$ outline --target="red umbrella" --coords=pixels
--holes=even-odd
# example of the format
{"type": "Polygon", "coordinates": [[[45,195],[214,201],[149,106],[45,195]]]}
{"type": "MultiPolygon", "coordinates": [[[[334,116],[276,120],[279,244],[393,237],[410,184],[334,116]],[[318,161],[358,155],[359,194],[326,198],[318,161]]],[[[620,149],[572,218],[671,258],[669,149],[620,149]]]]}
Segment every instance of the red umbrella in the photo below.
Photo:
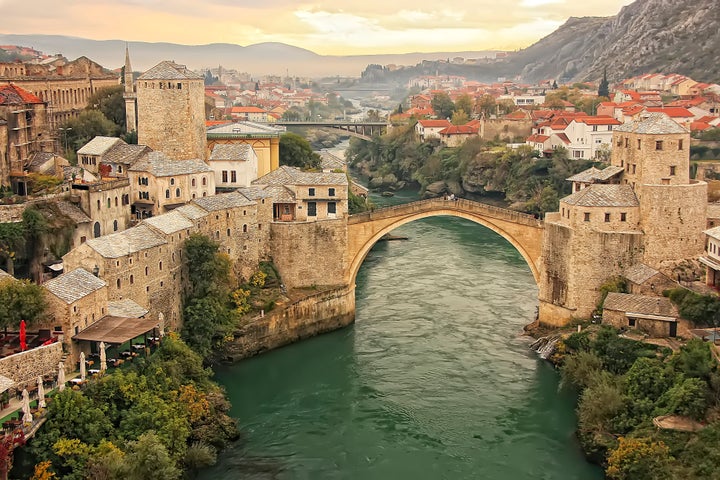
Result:
{"type": "Polygon", "coordinates": [[[21,320],[20,325],[20,330],[19,334],[20,346],[22,351],[25,351],[27,347],[26,338],[26,324],[25,320],[21,320]]]}

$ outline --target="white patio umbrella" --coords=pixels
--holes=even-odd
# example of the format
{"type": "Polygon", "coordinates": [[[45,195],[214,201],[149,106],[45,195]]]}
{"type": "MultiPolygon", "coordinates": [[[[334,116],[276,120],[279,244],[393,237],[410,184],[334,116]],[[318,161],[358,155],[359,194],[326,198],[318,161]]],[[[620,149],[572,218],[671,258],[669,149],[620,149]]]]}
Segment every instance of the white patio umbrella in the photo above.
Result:
{"type": "Polygon", "coordinates": [[[37,379],[38,385],[38,407],[41,408],[46,408],[45,393],[44,389],[43,378],[39,375],[37,379]]]}
{"type": "Polygon", "coordinates": [[[105,346],[104,342],[100,342],[100,371],[103,372],[107,370],[107,362],[106,355],[105,346]]]}
{"type": "Polygon", "coordinates": [[[32,423],[33,419],[31,412],[29,396],[28,390],[24,388],[22,394],[22,410],[24,414],[22,419],[23,423],[32,423]]]}
{"type": "Polygon", "coordinates": [[[59,362],[58,366],[57,387],[59,392],[62,392],[65,388],[65,375],[64,364],[63,362],[59,362]]]}
{"type": "Polygon", "coordinates": [[[86,378],[86,367],[85,356],[84,352],[80,352],[80,380],[84,382],[86,378]]]}

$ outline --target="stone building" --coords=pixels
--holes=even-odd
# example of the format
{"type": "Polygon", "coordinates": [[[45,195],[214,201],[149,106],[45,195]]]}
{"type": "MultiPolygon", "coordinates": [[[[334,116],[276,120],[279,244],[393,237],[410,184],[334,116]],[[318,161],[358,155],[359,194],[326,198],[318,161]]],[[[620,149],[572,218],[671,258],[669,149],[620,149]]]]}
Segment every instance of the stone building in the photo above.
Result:
{"type": "Polygon", "coordinates": [[[689,179],[689,133],[662,114],[650,114],[615,129],[613,135],[612,166],[623,169],[618,175],[613,168],[607,176],[596,171],[586,172],[590,182],[580,182],[574,193],[560,200],[560,212],[545,214],[541,277],[539,286],[540,316],[544,322],[563,324],[573,317],[588,318],[597,305],[600,286],[611,277],[622,275],[629,267],[641,263],[660,272],[668,271],[682,259],[696,258],[702,252],[704,241],[702,234],[706,220],[706,184],[689,179]],[[606,181],[620,184],[600,183],[602,177],[607,177],[606,181]]]}
{"type": "Polygon", "coordinates": [[[603,307],[603,323],[611,325],[619,329],[635,329],[655,337],[674,337],[678,336],[679,315],[677,309],[669,299],[661,296],[652,296],[618,293],[612,292],[607,295],[603,307]]]}
{"type": "Polygon", "coordinates": [[[77,152],[78,165],[95,175],[100,173],[99,169],[103,155],[115,146],[125,142],[119,138],[115,137],[96,136],[86,144],[81,147],[77,152]]]}
{"type": "Polygon", "coordinates": [[[165,153],[169,159],[176,160],[207,159],[207,143],[205,121],[204,94],[204,81],[202,76],[191,71],[184,66],[170,61],[164,61],[139,76],[135,84],[137,97],[138,133],[138,144],[148,145],[151,149],[165,153]]]}
{"type": "Polygon", "coordinates": [[[0,85],[0,185],[9,186],[12,182],[15,193],[26,195],[30,158],[34,152],[53,152],[53,140],[48,122],[47,103],[32,93],[14,84],[0,85]]]}
{"type": "Polygon", "coordinates": [[[285,130],[281,128],[247,122],[236,122],[227,124],[210,126],[207,131],[207,157],[208,159],[217,145],[225,145],[248,144],[253,148],[258,158],[257,176],[262,176],[278,168],[279,164],[279,144],[280,136],[285,130]]]}
{"type": "Polygon", "coordinates": [[[253,185],[265,188],[274,188],[276,193],[273,201],[274,205],[273,220],[278,221],[297,221],[302,222],[341,218],[347,216],[348,206],[348,182],[346,173],[320,172],[304,172],[294,167],[283,166],[252,182],[253,185]]]}
{"type": "Polygon", "coordinates": [[[135,90],[135,86],[133,78],[133,73],[130,61],[129,50],[127,46],[126,47],[123,82],[124,86],[123,97],[125,102],[126,118],[126,128],[127,132],[137,131],[137,96],[135,90]]]}
{"type": "Polygon", "coordinates": [[[0,63],[0,82],[12,83],[30,92],[47,104],[49,119],[50,132],[55,132],[62,123],[78,115],[87,105],[89,98],[100,89],[118,85],[119,79],[116,75],[95,62],[84,56],[69,62],[62,57],[50,65],[46,65],[26,63],[0,63]]]}
{"type": "Polygon", "coordinates": [[[187,203],[193,199],[215,194],[215,178],[212,169],[205,163],[199,159],[184,160],[170,159],[164,152],[152,151],[145,155],[129,169],[128,177],[133,187],[133,205],[138,219],[160,214],[187,203]]]}
{"type": "Polygon", "coordinates": [[[253,148],[247,144],[219,144],[214,146],[209,158],[208,163],[210,167],[214,172],[216,189],[220,190],[249,186],[252,181],[258,178],[258,157],[253,148]]]}
{"type": "MultiPolygon", "coordinates": [[[[114,232],[124,230],[130,226],[131,220],[131,190],[129,180],[125,178],[106,178],[90,182],[76,181],[71,184],[71,192],[70,201],[79,207],[86,215],[92,219],[92,237],[96,238],[114,232]]],[[[81,243],[87,239],[80,238],[81,243]]]]}

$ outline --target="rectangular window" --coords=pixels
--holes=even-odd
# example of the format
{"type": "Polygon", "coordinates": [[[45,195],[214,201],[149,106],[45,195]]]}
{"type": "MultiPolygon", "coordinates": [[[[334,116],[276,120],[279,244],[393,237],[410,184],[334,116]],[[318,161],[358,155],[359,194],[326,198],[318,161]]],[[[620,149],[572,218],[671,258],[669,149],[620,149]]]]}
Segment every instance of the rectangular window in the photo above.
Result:
{"type": "Polygon", "coordinates": [[[237,173],[234,169],[232,172],[231,170],[231,181],[232,183],[236,183],[237,181],[237,173]]]}
{"type": "Polygon", "coordinates": [[[598,132],[598,127],[597,125],[593,125],[592,127],[592,131],[596,132],[597,130],[598,132]]]}
{"type": "Polygon", "coordinates": [[[627,214],[625,212],[621,212],[620,217],[621,217],[621,221],[624,222],[626,221],[627,214]]]}
{"type": "Polygon", "coordinates": [[[670,175],[672,176],[676,175],[676,166],[670,166],[670,175]]]}
{"type": "Polygon", "coordinates": [[[590,212],[584,212],[584,220],[585,222],[589,222],[590,220],[590,212]]]}
{"type": "Polygon", "coordinates": [[[221,174],[223,183],[227,183],[228,181],[228,171],[223,170],[221,174]]]}
{"type": "Polygon", "coordinates": [[[655,149],[658,150],[663,150],[663,141],[661,140],[657,140],[655,143],[655,149]]]}
{"type": "Polygon", "coordinates": [[[605,213],[604,217],[604,221],[606,222],[610,222],[610,213],[605,213]]]}
{"type": "Polygon", "coordinates": [[[625,148],[629,148],[629,138],[625,138],[624,140],[625,146],[624,144],[625,148]]]}
{"type": "Polygon", "coordinates": [[[683,139],[679,139],[678,142],[678,150],[683,150],[684,145],[683,144],[683,139]]]}
{"type": "Polygon", "coordinates": [[[328,191],[328,195],[331,197],[335,196],[335,188],[329,188],[328,191]]]}
{"type": "Polygon", "coordinates": [[[635,327],[636,325],[636,319],[634,318],[629,318],[628,321],[628,325],[631,327],[635,327]]]}
{"type": "Polygon", "coordinates": [[[313,217],[317,216],[317,207],[316,202],[308,202],[307,207],[307,216],[309,217],[313,217]]]}
{"type": "Polygon", "coordinates": [[[633,164],[632,167],[632,174],[635,174],[636,172],[636,164],[633,164]]]}
{"type": "Polygon", "coordinates": [[[315,188],[309,188],[308,195],[311,196],[315,196],[315,188]]]}
{"type": "Polygon", "coordinates": [[[639,138],[637,141],[637,149],[640,150],[641,148],[641,141],[639,138]]]}
{"type": "Polygon", "coordinates": [[[327,208],[328,210],[328,214],[336,214],[336,202],[328,202],[327,208]]]}

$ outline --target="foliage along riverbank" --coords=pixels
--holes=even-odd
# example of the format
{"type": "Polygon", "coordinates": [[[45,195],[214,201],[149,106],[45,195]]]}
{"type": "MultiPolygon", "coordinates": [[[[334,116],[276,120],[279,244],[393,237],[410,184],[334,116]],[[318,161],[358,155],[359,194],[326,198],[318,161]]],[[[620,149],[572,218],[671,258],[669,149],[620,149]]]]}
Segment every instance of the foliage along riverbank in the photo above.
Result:
{"type": "Polygon", "coordinates": [[[454,148],[444,147],[436,138],[422,142],[415,136],[414,123],[406,126],[395,127],[386,135],[374,137],[371,142],[352,139],[346,154],[350,167],[369,179],[369,188],[377,190],[397,190],[413,185],[417,186],[423,196],[439,196],[448,193],[479,200],[483,197],[501,197],[511,208],[535,214],[558,210],[558,200],[571,192],[571,185],[565,179],[598,163],[582,160],[568,160],[565,150],[560,149],[550,158],[537,158],[537,152],[525,146],[515,149],[508,148],[503,144],[485,141],[479,137],[467,140],[462,146],[454,148]]]}
{"type": "Polygon", "coordinates": [[[602,326],[591,327],[560,340],[550,360],[561,369],[563,386],[578,390],[578,437],[588,458],[605,466],[607,478],[621,480],[720,480],[720,371],[708,344],[696,339],[690,341],[677,352],[621,337],[614,328],[602,326]],[[658,428],[652,421],[661,416],[671,416],[682,424],[702,428],[697,431],[682,431],[658,428]]]}
{"type": "Polygon", "coordinates": [[[146,359],[139,357],[110,374],[91,380],[81,389],[68,388],[54,396],[48,408],[47,420],[29,445],[24,464],[35,465],[34,480],[51,478],[78,479],[173,480],[214,463],[218,451],[239,436],[235,420],[227,415],[229,405],[222,390],[211,379],[212,371],[203,367],[203,359],[173,334],[164,338],[156,351],[146,359]]]}

